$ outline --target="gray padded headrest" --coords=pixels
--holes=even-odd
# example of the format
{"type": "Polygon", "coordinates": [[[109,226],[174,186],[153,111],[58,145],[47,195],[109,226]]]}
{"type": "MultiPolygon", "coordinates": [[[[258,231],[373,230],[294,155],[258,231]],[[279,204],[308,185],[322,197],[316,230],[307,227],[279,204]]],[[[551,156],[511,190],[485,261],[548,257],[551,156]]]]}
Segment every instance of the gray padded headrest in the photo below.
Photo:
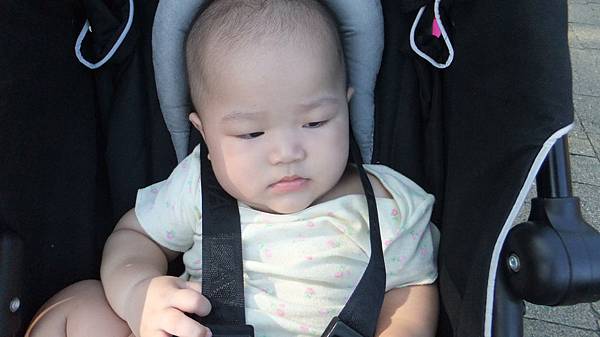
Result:
{"type": "MultiPolygon", "coordinates": [[[[359,144],[365,162],[370,162],[373,148],[374,113],[374,89],[383,51],[383,15],[379,0],[323,0],[336,15],[340,24],[350,84],[354,89],[354,95],[350,103],[351,121],[356,139],[359,144]]],[[[156,11],[153,29],[153,59],[156,83],[161,109],[175,148],[179,162],[187,155],[190,126],[187,115],[193,110],[189,94],[185,71],[185,54],[184,49],[187,33],[198,10],[206,0],[161,0],[156,11]]]]}

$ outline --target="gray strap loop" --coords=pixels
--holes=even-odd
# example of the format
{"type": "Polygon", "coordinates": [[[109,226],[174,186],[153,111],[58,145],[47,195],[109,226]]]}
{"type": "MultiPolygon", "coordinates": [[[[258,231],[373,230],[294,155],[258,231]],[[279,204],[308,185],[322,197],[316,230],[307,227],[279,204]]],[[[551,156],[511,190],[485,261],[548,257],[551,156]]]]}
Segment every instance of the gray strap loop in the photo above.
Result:
{"type": "Polygon", "coordinates": [[[92,63],[86,59],[82,54],[81,50],[81,46],[84,39],[88,32],[91,31],[89,20],[86,21],[82,29],[77,38],[75,48],[75,52],[76,56],[80,63],[93,70],[98,68],[105,64],[116,52],[116,51],[120,46],[127,35],[131,27],[133,21],[134,9],[134,5],[133,0],[129,0],[129,13],[128,20],[124,28],[119,37],[107,54],[99,61],[95,63],[92,63]]]}
{"type": "Polygon", "coordinates": [[[450,66],[454,58],[454,49],[443,24],[439,12],[439,5],[442,0],[435,0],[434,5],[434,16],[440,29],[442,36],[448,50],[449,55],[445,63],[440,63],[436,61],[428,55],[419,49],[415,42],[415,34],[416,28],[425,10],[426,6],[421,7],[415,19],[411,28],[410,37],[410,43],[412,50],[435,67],[440,69],[444,69],[450,66]]]}

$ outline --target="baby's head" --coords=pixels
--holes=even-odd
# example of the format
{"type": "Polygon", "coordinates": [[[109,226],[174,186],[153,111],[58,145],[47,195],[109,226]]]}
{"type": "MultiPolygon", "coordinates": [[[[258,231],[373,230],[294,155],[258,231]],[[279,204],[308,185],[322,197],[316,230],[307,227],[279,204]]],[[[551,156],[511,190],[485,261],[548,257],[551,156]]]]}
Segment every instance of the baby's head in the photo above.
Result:
{"type": "Polygon", "coordinates": [[[208,147],[212,167],[219,182],[227,192],[237,199],[259,210],[278,213],[297,212],[318,201],[337,184],[346,167],[349,145],[349,120],[347,103],[352,91],[347,88],[343,52],[334,19],[317,0],[215,0],[206,8],[193,24],[186,45],[187,67],[192,99],[197,111],[190,115],[191,122],[201,133],[208,147]]]}

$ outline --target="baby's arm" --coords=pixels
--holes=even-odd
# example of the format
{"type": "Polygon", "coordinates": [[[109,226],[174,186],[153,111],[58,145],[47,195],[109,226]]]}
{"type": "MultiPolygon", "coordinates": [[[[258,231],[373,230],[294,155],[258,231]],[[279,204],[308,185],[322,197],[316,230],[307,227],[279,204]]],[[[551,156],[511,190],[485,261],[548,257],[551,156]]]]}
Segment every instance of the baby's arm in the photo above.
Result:
{"type": "Polygon", "coordinates": [[[182,312],[189,312],[204,316],[210,311],[210,305],[207,299],[201,295],[199,285],[184,281],[176,277],[162,276],[166,274],[168,261],[173,259],[178,253],[159,246],[147,236],[138,221],[134,211],[130,210],[121,219],[105,245],[101,269],[101,277],[107,298],[115,313],[127,322],[136,336],[162,336],[168,334],[183,336],[208,336],[208,330],[182,312]]]}
{"type": "Polygon", "coordinates": [[[430,337],[435,336],[437,326],[438,312],[438,290],[435,284],[429,285],[421,285],[398,288],[386,292],[384,299],[377,326],[376,337],[430,337]]]}

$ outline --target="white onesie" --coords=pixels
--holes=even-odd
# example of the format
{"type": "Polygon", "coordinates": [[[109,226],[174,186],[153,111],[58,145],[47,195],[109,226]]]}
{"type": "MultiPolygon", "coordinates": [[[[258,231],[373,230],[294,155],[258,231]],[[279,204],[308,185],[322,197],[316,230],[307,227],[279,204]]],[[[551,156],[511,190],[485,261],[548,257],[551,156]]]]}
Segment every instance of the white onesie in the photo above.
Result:
{"type": "MultiPolygon", "coordinates": [[[[241,222],[244,286],[246,322],[254,326],[256,337],[279,337],[320,336],[332,317],[339,313],[357,284],[368,262],[370,252],[367,203],[364,195],[345,195],[291,214],[271,214],[253,209],[238,201],[241,222]]],[[[377,202],[386,270],[386,290],[412,285],[433,283],[437,277],[436,257],[439,233],[429,221],[434,198],[412,181],[384,165],[365,165],[365,169],[380,181],[394,198],[377,198],[377,202]]],[[[139,190],[135,210],[138,220],[149,236],[161,245],[172,250],[184,252],[183,259],[185,266],[184,278],[201,281],[202,271],[202,245],[200,167],[199,146],[183,160],[166,180],[139,190]]]]}

